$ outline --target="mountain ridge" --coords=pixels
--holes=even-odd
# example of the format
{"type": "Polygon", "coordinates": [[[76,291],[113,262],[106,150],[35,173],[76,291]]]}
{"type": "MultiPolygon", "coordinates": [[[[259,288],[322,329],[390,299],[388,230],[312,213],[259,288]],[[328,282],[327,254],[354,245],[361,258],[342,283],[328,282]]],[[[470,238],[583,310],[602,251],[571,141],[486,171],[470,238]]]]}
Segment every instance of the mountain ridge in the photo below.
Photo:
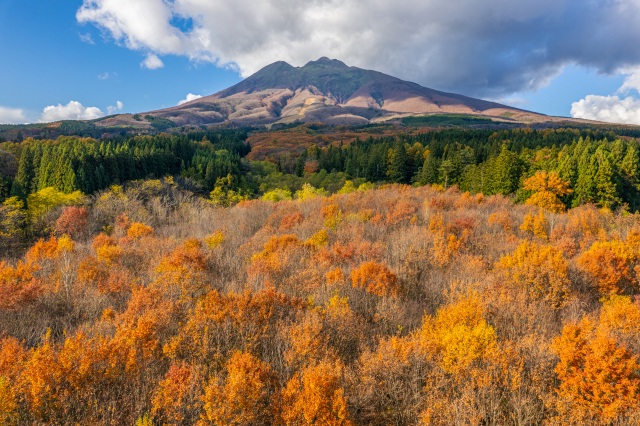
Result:
{"type": "Polygon", "coordinates": [[[138,126],[149,126],[155,121],[160,120],[180,126],[222,125],[228,123],[253,126],[313,122],[358,125],[382,122],[415,115],[446,114],[466,114],[487,117],[500,122],[531,123],[551,121],[551,117],[489,101],[469,97],[464,95],[435,90],[376,71],[350,66],[339,60],[323,57],[299,67],[295,67],[281,60],[268,65],[239,83],[216,93],[174,107],[143,113],[147,120],[137,120],[135,115],[123,114],[99,121],[99,126],[108,127],[121,125],[138,126]]]}

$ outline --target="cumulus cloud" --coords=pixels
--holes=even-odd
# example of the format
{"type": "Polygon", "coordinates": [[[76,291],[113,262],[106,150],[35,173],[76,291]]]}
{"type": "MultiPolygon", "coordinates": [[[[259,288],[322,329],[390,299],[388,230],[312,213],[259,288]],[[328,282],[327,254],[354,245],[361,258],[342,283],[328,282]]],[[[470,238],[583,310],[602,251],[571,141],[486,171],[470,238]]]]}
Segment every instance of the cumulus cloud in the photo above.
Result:
{"type": "Polygon", "coordinates": [[[105,115],[103,111],[96,107],[85,107],[79,102],[75,101],[71,101],[66,105],[59,104],[56,106],[48,106],[44,108],[40,120],[42,122],[51,122],[63,120],[87,120],[96,119],[104,116],[105,115]]]}
{"type": "Polygon", "coordinates": [[[623,70],[627,75],[623,84],[617,91],[617,95],[609,96],[589,95],[579,101],[572,103],[571,114],[572,117],[615,123],[640,125],[640,99],[629,94],[640,92],[640,67],[632,67],[623,70]]]}
{"type": "Polygon", "coordinates": [[[640,99],[635,98],[630,96],[622,99],[618,96],[605,96],[589,95],[584,98],[572,104],[571,113],[572,117],[615,123],[630,124],[640,125],[640,99]]]}
{"type": "Polygon", "coordinates": [[[162,60],[155,54],[148,54],[144,60],[140,63],[141,67],[144,68],[152,70],[159,69],[164,67],[164,64],[162,60]]]}
{"type": "Polygon", "coordinates": [[[107,108],[107,112],[110,116],[111,115],[123,109],[124,105],[123,102],[122,102],[118,100],[115,106],[108,106],[107,108]]]}
{"type": "Polygon", "coordinates": [[[27,119],[24,110],[16,108],[11,108],[0,106],[0,124],[23,124],[27,122],[27,119]]]}
{"type": "Polygon", "coordinates": [[[179,101],[177,105],[181,105],[188,102],[198,99],[202,98],[202,95],[199,95],[190,93],[188,94],[187,94],[186,98],[180,101],[179,101]]]}
{"type": "Polygon", "coordinates": [[[306,2],[294,2],[287,0],[235,0],[231,2],[224,0],[84,0],[76,15],[78,21],[95,25],[127,48],[160,55],[182,55],[196,61],[208,61],[235,68],[245,77],[275,60],[284,60],[298,66],[324,55],[341,59],[352,65],[379,70],[431,87],[479,96],[500,97],[513,93],[539,88],[559,73],[564,65],[571,64],[586,66],[605,73],[640,64],[640,43],[630,42],[640,40],[640,3],[636,0],[536,0],[462,0],[446,2],[435,0],[377,1],[364,4],[359,0],[317,0],[306,2]]]}

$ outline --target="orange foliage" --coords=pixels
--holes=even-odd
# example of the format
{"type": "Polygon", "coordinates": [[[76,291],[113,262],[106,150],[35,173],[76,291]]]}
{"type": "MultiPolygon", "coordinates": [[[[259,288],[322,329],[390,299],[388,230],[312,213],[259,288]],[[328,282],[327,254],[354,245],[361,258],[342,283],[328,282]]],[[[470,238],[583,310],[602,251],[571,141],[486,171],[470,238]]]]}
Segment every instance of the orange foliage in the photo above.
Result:
{"type": "Polygon", "coordinates": [[[100,247],[108,245],[116,245],[116,242],[114,238],[103,233],[99,233],[93,240],[92,243],[92,247],[95,251],[96,250],[100,247]]]}
{"type": "Polygon", "coordinates": [[[293,377],[282,391],[282,417],[285,425],[312,425],[345,426],[352,425],[347,408],[347,403],[341,383],[343,367],[340,362],[325,360],[317,364],[307,367],[293,377]]]}
{"type": "Polygon", "coordinates": [[[182,245],[174,250],[168,255],[163,257],[156,268],[158,276],[153,285],[162,288],[164,292],[172,297],[179,298],[186,301],[203,295],[207,289],[207,277],[206,273],[209,269],[202,248],[202,243],[195,239],[191,239],[185,241],[182,245]]]}
{"type": "Polygon", "coordinates": [[[74,238],[82,237],[87,232],[88,224],[88,211],[86,207],[70,206],[65,208],[56,222],[56,230],[58,234],[67,234],[74,238]]]}
{"type": "Polygon", "coordinates": [[[343,272],[341,268],[337,267],[330,270],[326,273],[326,282],[328,286],[332,286],[341,284],[345,281],[345,277],[343,272]]]}
{"type": "Polygon", "coordinates": [[[285,216],[281,219],[280,226],[280,231],[286,231],[291,229],[295,226],[303,222],[304,220],[304,215],[300,211],[285,216]]]}
{"type": "Polygon", "coordinates": [[[566,195],[573,191],[569,188],[569,183],[561,179],[556,172],[537,171],[534,175],[523,181],[523,190],[533,191],[535,193],[525,203],[543,208],[552,212],[561,212],[565,210],[565,206],[562,202],[559,197],[566,195]]]}
{"type": "Polygon", "coordinates": [[[501,210],[490,214],[488,218],[488,224],[495,224],[501,226],[504,231],[509,232],[513,229],[513,221],[508,211],[504,210],[501,210]]]}
{"type": "Polygon", "coordinates": [[[328,344],[326,338],[326,333],[323,329],[323,321],[318,312],[312,311],[305,316],[302,320],[293,324],[286,329],[286,338],[290,346],[284,353],[285,359],[291,366],[308,365],[313,361],[321,359],[326,351],[328,344]]]}
{"type": "Polygon", "coordinates": [[[387,225],[395,225],[399,223],[411,220],[417,212],[418,208],[416,204],[406,201],[400,201],[402,202],[394,203],[386,217],[386,221],[385,221],[387,225]]]}
{"type": "Polygon", "coordinates": [[[154,234],[154,229],[151,227],[145,224],[137,222],[132,222],[127,231],[127,237],[134,239],[138,239],[145,236],[149,236],[154,234]]]}
{"type": "Polygon", "coordinates": [[[20,261],[13,267],[7,265],[4,261],[0,261],[0,310],[15,310],[33,303],[42,293],[43,289],[41,281],[33,276],[37,269],[31,264],[26,264],[20,261]]]}
{"type": "Polygon", "coordinates": [[[278,424],[277,419],[280,408],[277,377],[272,371],[269,365],[249,353],[236,351],[231,356],[226,364],[226,380],[220,380],[213,376],[207,386],[203,397],[204,409],[199,425],[266,425],[278,424]]]}
{"type": "Polygon", "coordinates": [[[221,294],[216,290],[211,291],[202,298],[191,311],[185,324],[181,327],[180,331],[164,348],[165,353],[172,359],[181,359],[206,365],[218,364],[232,349],[249,350],[257,346],[266,345],[276,332],[270,326],[279,321],[283,321],[295,315],[297,311],[304,307],[303,302],[276,291],[272,286],[257,292],[246,290],[242,293],[221,294]]]}
{"type": "Polygon", "coordinates": [[[618,240],[610,241],[597,241],[585,252],[580,255],[577,260],[579,266],[594,280],[594,284],[604,296],[612,293],[617,294],[632,290],[637,291],[638,287],[638,283],[635,275],[634,267],[638,260],[638,256],[626,242],[618,240]]]}
{"type": "Polygon", "coordinates": [[[282,273],[289,261],[289,259],[298,249],[303,247],[302,242],[293,234],[278,236],[272,236],[264,246],[263,250],[253,255],[251,259],[251,266],[249,271],[249,275],[267,274],[265,275],[282,273]]]}
{"type": "Polygon", "coordinates": [[[329,229],[335,230],[342,220],[342,212],[339,207],[335,204],[330,204],[325,206],[321,210],[321,214],[324,219],[324,226],[329,229]]]}
{"type": "Polygon", "coordinates": [[[555,369],[560,381],[558,390],[559,402],[558,410],[573,422],[578,423],[593,421],[603,424],[611,423],[620,416],[631,411],[640,409],[640,379],[638,357],[617,343],[604,328],[597,329],[591,321],[584,319],[580,323],[567,324],[558,338],[554,339],[552,347],[560,359],[555,369]]]}
{"type": "Polygon", "coordinates": [[[197,381],[194,380],[196,375],[192,368],[188,365],[184,363],[180,365],[172,364],[162,380],[160,382],[152,398],[152,408],[151,413],[155,419],[160,420],[163,425],[174,426],[185,424],[187,422],[193,422],[199,407],[197,391],[197,381]]]}
{"type": "Polygon", "coordinates": [[[397,297],[402,293],[402,288],[396,276],[386,265],[372,261],[365,262],[351,272],[350,277],[353,287],[363,289],[367,292],[380,297],[390,296],[397,297]]]}
{"type": "Polygon", "coordinates": [[[541,239],[546,241],[548,238],[548,234],[549,224],[547,219],[542,209],[540,209],[538,214],[534,215],[530,213],[525,215],[523,223],[520,228],[523,231],[528,232],[533,235],[541,239]]]}
{"type": "Polygon", "coordinates": [[[433,248],[432,252],[434,263],[439,266],[445,266],[450,263],[454,255],[458,253],[463,245],[463,241],[469,237],[465,229],[462,239],[453,234],[448,234],[445,239],[445,231],[439,231],[434,235],[433,248]]]}

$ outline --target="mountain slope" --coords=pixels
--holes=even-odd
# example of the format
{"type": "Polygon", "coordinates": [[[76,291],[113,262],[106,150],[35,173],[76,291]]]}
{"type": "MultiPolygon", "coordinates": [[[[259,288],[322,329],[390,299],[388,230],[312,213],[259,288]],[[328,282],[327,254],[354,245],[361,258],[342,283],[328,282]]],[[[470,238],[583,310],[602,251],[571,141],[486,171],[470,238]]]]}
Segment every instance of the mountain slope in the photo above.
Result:
{"type": "MultiPolygon", "coordinates": [[[[146,121],[136,120],[139,126],[155,120],[169,120],[177,125],[206,125],[230,122],[246,125],[321,121],[330,124],[363,124],[387,120],[408,115],[427,114],[469,114],[492,117],[501,120],[525,122],[549,121],[549,117],[495,103],[431,89],[378,72],[347,66],[343,62],[322,57],[301,67],[294,67],[285,62],[279,61],[267,66],[238,84],[217,93],[174,107],[144,114],[146,121]]],[[[121,115],[100,121],[101,126],[124,124],[135,125],[135,121],[131,115],[121,115]]]]}

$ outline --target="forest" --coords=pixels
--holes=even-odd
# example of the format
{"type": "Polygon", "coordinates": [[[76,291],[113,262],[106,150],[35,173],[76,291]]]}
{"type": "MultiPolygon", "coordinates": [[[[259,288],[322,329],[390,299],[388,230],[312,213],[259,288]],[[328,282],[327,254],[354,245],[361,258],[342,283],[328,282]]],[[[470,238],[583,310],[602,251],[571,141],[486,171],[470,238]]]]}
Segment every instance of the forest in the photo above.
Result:
{"type": "Polygon", "coordinates": [[[0,226],[0,424],[209,425],[539,425],[635,425],[640,423],[640,218],[638,214],[638,148],[635,139],[596,130],[449,130],[421,134],[386,136],[306,148],[298,154],[260,160],[248,158],[247,132],[235,130],[103,140],[63,137],[53,141],[28,140],[0,145],[4,187],[0,226]]]}

